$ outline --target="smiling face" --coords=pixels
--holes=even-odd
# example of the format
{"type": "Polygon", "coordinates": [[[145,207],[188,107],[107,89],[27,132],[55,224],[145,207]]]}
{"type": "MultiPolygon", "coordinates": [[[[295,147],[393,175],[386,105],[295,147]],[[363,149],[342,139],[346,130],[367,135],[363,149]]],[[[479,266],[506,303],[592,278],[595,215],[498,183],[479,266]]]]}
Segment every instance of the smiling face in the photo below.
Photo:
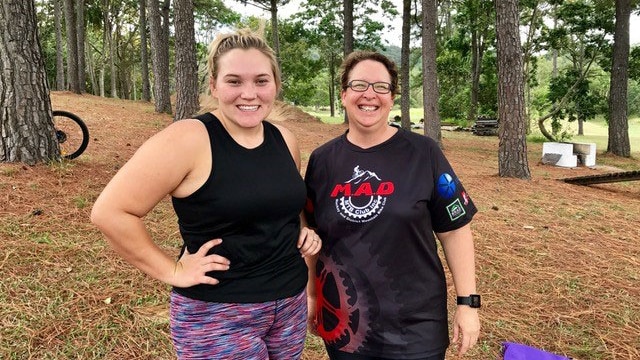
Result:
{"type": "Polygon", "coordinates": [[[210,80],[211,95],[218,101],[218,109],[214,112],[227,127],[254,128],[260,124],[272,110],[277,92],[277,87],[270,59],[260,51],[252,48],[247,50],[241,49],[230,50],[219,58],[217,76],[210,80]]]}
{"type": "MultiPolygon", "coordinates": [[[[348,87],[341,92],[342,103],[346,110],[349,120],[350,129],[354,130],[373,131],[386,128],[390,111],[393,105],[394,96],[392,91],[386,94],[377,93],[373,90],[373,86],[369,86],[364,92],[358,92],[348,87]]],[[[348,75],[348,81],[357,80],[363,80],[369,83],[382,82],[391,83],[391,76],[385,65],[380,62],[373,60],[363,60],[355,65],[350,71],[348,75]]]]}

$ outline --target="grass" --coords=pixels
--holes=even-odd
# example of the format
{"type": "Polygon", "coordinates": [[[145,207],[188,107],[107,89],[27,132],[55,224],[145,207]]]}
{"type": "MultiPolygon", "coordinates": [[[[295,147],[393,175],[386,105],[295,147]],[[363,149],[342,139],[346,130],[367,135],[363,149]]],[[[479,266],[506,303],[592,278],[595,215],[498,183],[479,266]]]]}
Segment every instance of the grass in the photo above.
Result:
{"type": "MultiPolygon", "coordinates": [[[[584,123],[584,135],[577,136],[577,122],[565,122],[564,126],[572,136],[568,141],[572,142],[589,143],[596,143],[597,164],[607,165],[625,170],[640,170],[640,163],[629,163],[604,154],[607,148],[608,140],[608,128],[606,123],[602,117],[588,121],[584,123]]],[[[629,133],[631,153],[632,158],[640,159],[640,117],[629,118],[629,133]]],[[[323,122],[327,124],[341,124],[344,120],[342,113],[337,113],[337,116],[330,116],[328,111],[323,111],[312,108],[304,108],[306,112],[318,118],[323,122]]],[[[533,127],[532,134],[527,137],[529,143],[534,144],[541,144],[548,141],[540,132],[537,127],[533,127]]],[[[412,122],[416,122],[424,117],[422,108],[410,108],[410,115],[412,122]]],[[[396,105],[388,117],[392,118],[396,115],[400,115],[400,110],[396,105]]]]}
{"type": "MultiPolygon", "coordinates": [[[[640,207],[640,181],[584,187],[569,185],[555,179],[600,171],[596,169],[568,169],[539,165],[541,143],[529,142],[531,181],[497,177],[498,138],[444,131],[445,152],[480,211],[471,223],[475,239],[478,289],[483,296],[481,340],[466,359],[483,360],[499,358],[501,341],[519,342],[582,360],[640,359],[640,289],[640,233],[636,222],[640,207]]],[[[88,219],[91,205],[106,182],[144,139],[157,130],[157,116],[147,109],[153,105],[119,100],[100,100],[96,97],[63,93],[53,100],[68,100],[64,107],[83,116],[92,130],[92,142],[86,155],[67,163],[29,167],[18,164],[0,164],[0,347],[0,359],[175,359],[168,328],[168,287],[148,277],[119,258],[88,219]],[[135,130],[128,127],[130,114],[136,117],[135,130]]],[[[170,201],[166,198],[144,219],[156,243],[171,255],[177,255],[181,242],[170,201]]],[[[307,153],[343,129],[313,122],[289,122],[285,125],[297,135],[302,151],[307,153]]],[[[308,336],[302,360],[327,360],[322,343],[316,336],[308,336]]],[[[617,159],[598,154],[598,158],[628,167],[639,166],[636,159],[617,159]]],[[[453,349],[447,352],[447,359],[456,359],[453,349]]],[[[450,286],[450,311],[455,308],[450,286]]],[[[172,120],[163,115],[164,125],[172,120]]]]}
{"type": "Polygon", "coordinates": [[[329,124],[339,124],[344,122],[344,116],[342,112],[336,110],[335,115],[337,116],[331,116],[329,110],[321,110],[311,107],[306,107],[302,109],[307,113],[319,119],[324,123],[329,124]]]}
{"type": "MultiPolygon", "coordinates": [[[[608,143],[608,126],[602,117],[584,122],[584,135],[577,135],[577,122],[563,122],[563,128],[568,130],[569,134],[572,134],[570,142],[596,143],[596,148],[598,153],[606,151],[608,143]]],[[[628,119],[629,131],[629,136],[631,152],[636,154],[635,157],[639,157],[637,153],[640,153],[640,118],[637,117],[628,119]]],[[[541,137],[541,136],[537,127],[533,130],[533,134],[541,137]]]]}

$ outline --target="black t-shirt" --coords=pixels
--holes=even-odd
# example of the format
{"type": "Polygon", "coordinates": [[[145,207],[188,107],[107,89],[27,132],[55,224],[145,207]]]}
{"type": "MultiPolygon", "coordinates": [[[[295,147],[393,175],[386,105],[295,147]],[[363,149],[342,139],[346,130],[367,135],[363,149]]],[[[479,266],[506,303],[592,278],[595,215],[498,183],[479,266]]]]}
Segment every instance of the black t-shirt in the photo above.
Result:
{"type": "Polygon", "coordinates": [[[194,253],[207,241],[222,237],[223,243],[209,251],[227,257],[231,261],[230,270],[207,273],[221,281],[216,285],[201,284],[187,288],[173,288],[176,292],[193,299],[216,302],[251,303],[276,300],[297,295],[305,288],[307,281],[307,267],[296,246],[300,230],[300,217],[306,198],[305,184],[282,136],[277,128],[268,122],[263,122],[264,142],[254,149],[247,149],[236,143],[216,117],[208,113],[198,117],[206,126],[211,142],[213,164],[210,175],[204,185],[192,194],[184,198],[172,198],[185,248],[194,253]]]}
{"type": "Polygon", "coordinates": [[[317,228],[323,244],[316,269],[315,283],[318,295],[317,310],[320,334],[330,347],[346,352],[397,359],[417,359],[443,351],[449,345],[447,324],[446,281],[433,232],[447,232],[468,224],[477,210],[437,144],[430,138],[400,129],[389,141],[368,149],[362,149],[348,142],[345,134],[314,150],[310,158],[305,178],[308,197],[306,212],[310,223],[317,228]]]}

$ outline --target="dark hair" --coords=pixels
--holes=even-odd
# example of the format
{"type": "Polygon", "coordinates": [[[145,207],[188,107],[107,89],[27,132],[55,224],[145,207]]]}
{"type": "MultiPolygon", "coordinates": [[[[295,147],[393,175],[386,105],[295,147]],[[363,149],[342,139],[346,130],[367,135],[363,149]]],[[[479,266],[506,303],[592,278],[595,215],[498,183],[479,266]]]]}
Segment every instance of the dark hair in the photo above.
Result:
{"type": "Polygon", "coordinates": [[[398,87],[398,71],[395,63],[387,57],[379,53],[370,51],[355,51],[351,53],[344,59],[340,68],[341,82],[341,86],[344,91],[348,86],[350,71],[360,62],[367,60],[377,61],[385,66],[390,75],[391,81],[391,94],[396,96],[398,87]]]}

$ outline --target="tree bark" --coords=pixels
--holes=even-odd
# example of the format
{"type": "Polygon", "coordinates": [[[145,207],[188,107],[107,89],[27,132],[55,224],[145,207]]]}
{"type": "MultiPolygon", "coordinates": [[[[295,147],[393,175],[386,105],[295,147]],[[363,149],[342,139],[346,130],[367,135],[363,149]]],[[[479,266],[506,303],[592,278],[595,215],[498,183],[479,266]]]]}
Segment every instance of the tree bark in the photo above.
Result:
{"type": "Polygon", "coordinates": [[[329,67],[329,92],[330,112],[330,116],[333,117],[335,116],[336,100],[336,96],[335,92],[336,86],[335,82],[336,76],[336,72],[335,70],[337,65],[335,60],[336,54],[333,52],[331,52],[329,67]]]}
{"type": "Polygon", "coordinates": [[[37,28],[35,5],[33,0],[2,0],[0,6],[0,162],[23,162],[30,165],[59,159],[60,155],[52,120],[52,112],[45,68],[37,28]]]}
{"type": "Polygon", "coordinates": [[[616,16],[611,75],[609,99],[609,117],[608,142],[607,151],[618,156],[630,157],[630,144],[628,124],[627,109],[628,64],[629,60],[630,43],[629,35],[629,23],[631,8],[631,0],[616,0],[616,16]]]}
{"type": "Polygon", "coordinates": [[[280,46],[278,30],[278,25],[277,6],[278,0],[270,0],[269,11],[270,9],[271,19],[272,35],[273,49],[275,53],[279,66],[280,60],[280,46]]]}
{"type": "Polygon", "coordinates": [[[62,20],[62,13],[61,0],[54,0],[54,20],[56,36],[56,90],[65,90],[65,78],[63,50],[62,29],[61,18],[62,20]]]}
{"type": "Polygon", "coordinates": [[[522,51],[520,42],[518,0],[495,0],[496,14],[497,51],[498,63],[498,100],[499,126],[499,176],[504,177],[511,177],[523,179],[531,179],[527,156],[525,105],[524,100],[524,81],[522,51]]]}
{"type": "Polygon", "coordinates": [[[585,120],[581,118],[579,118],[578,120],[577,118],[578,126],[578,130],[577,135],[582,136],[584,135],[584,122],[585,120]]]}
{"type": "MultiPolygon", "coordinates": [[[[102,10],[103,32],[103,53],[107,64],[100,64],[103,70],[108,64],[110,69],[111,91],[111,97],[117,98],[116,76],[115,70],[113,38],[113,26],[110,13],[111,9],[111,0],[102,0],[102,10]]],[[[104,79],[103,77],[102,82],[101,94],[105,95],[104,83],[104,79]]],[[[105,76],[104,72],[101,76],[105,76]]]]}
{"type": "Polygon", "coordinates": [[[165,41],[163,26],[161,21],[162,17],[159,7],[159,0],[147,0],[148,19],[149,23],[150,31],[152,62],[152,67],[154,78],[154,97],[155,111],[159,113],[171,113],[171,107],[169,85],[169,62],[168,39],[168,34],[165,41]]]}
{"type": "MultiPolygon", "coordinates": [[[[529,78],[530,76],[530,67],[533,48],[533,40],[537,33],[538,26],[536,26],[540,13],[537,2],[533,7],[532,13],[528,25],[528,33],[525,45],[525,50],[523,56],[524,67],[526,104],[525,109],[527,111],[531,102],[531,90],[529,78]]],[[[526,120],[526,133],[531,134],[531,122],[530,113],[526,112],[525,114],[526,120]]]]}
{"type": "Polygon", "coordinates": [[[475,121],[477,117],[479,83],[480,75],[479,43],[478,45],[479,39],[477,25],[475,17],[471,16],[474,19],[470,20],[474,23],[472,26],[471,35],[471,78],[470,99],[469,110],[467,116],[467,120],[471,122],[475,121]]]}
{"type": "Polygon", "coordinates": [[[95,64],[93,58],[93,53],[92,48],[90,45],[87,49],[87,63],[88,77],[91,84],[92,94],[96,95],[100,95],[100,88],[98,84],[95,64]]]}
{"type": "Polygon", "coordinates": [[[68,67],[67,72],[70,91],[79,94],[81,93],[79,84],[78,73],[78,61],[77,36],[75,4],[75,0],[64,0],[65,17],[67,36],[66,35],[67,43],[67,61],[68,67]]]}
{"type": "Polygon", "coordinates": [[[422,0],[422,56],[423,78],[423,100],[424,122],[424,134],[437,141],[440,147],[442,147],[441,131],[440,122],[438,101],[439,95],[436,60],[437,52],[437,36],[436,32],[437,22],[437,0],[422,0]]]}
{"type": "Polygon", "coordinates": [[[142,100],[149,102],[151,99],[150,88],[149,73],[148,60],[149,62],[148,49],[148,43],[147,36],[148,32],[147,25],[146,4],[146,0],[139,0],[140,12],[140,28],[141,50],[141,68],[142,96],[142,100]]]}
{"type": "Polygon", "coordinates": [[[196,50],[194,24],[193,9],[193,0],[174,0],[174,7],[175,46],[176,92],[176,109],[174,120],[178,120],[191,117],[196,114],[199,109],[198,92],[198,66],[196,56],[196,50]]]}
{"type": "Polygon", "coordinates": [[[402,29],[401,52],[400,77],[401,103],[401,126],[406,129],[411,129],[410,109],[411,104],[410,93],[410,33],[411,11],[411,0],[403,0],[402,29]]]}
{"type": "Polygon", "coordinates": [[[354,47],[354,37],[353,33],[354,31],[353,16],[354,4],[353,0],[344,0],[343,10],[344,28],[344,55],[345,57],[353,51],[354,47]]]}
{"type": "Polygon", "coordinates": [[[86,78],[85,53],[85,22],[84,18],[85,0],[76,0],[77,16],[76,22],[77,36],[77,51],[78,73],[78,85],[80,93],[86,93],[86,78]]]}
{"type": "MultiPolygon", "coordinates": [[[[353,6],[354,8],[353,0],[344,0],[343,7],[343,16],[344,24],[343,33],[344,41],[343,50],[344,58],[353,51],[354,45],[354,38],[353,31],[354,33],[353,16],[353,6]]],[[[344,123],[347,124],[348,122],[348,116],[346,110],[344,113],[344,123]]]]}

